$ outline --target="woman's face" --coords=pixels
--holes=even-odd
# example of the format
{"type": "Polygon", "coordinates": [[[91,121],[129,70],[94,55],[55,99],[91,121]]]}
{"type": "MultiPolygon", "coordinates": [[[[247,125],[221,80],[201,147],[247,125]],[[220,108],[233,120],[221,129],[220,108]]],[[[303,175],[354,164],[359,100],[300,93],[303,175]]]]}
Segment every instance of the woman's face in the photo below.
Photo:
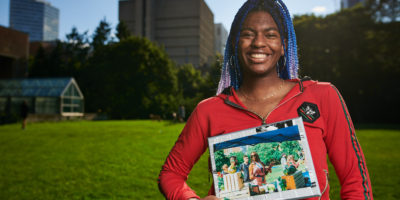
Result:
{"type": "Polygon", "coordinates": [[[252,161],[256,161],[256,154],[251,154],[251,159],[252,161]]]}
{"type": "Polygon", "coordinates": [[[235,160],[232,156],[230,159],[230,163],[235,163],[235,160]]]}
{"type": "Polygon", "coordinates": [[[264,76],[274,71],[276,75],[276,65],[280,57],[285,54],[278,28],[275,22],[270,14],[264,11],[256,11],[250,13],[246,18],[242,26],[238,46],[239,59],[244,76],[248,75],[253,76],[264,76]]]}

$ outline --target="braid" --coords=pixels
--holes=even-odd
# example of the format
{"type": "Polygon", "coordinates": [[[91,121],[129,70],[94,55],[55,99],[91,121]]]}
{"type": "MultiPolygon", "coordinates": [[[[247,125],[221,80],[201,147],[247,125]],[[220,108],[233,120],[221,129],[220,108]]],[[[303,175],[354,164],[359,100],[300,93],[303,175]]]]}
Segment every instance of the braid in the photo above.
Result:
{"type": "Polygon", "coordinates": [[[221,73],[221,77],[219,83],[218,89],[217,90],[217,94],[221,93],[226,87],[232,86],[236,89],[238,89],[240,84],[241,79],[241,75],[240,68],[237,56],[237,44],[239,40],[240,34],[240,30],[243,22],[248,13],[254,6],[257,0],[249,0],[245,3],[244,3],[235,16],[234,20],[232,24],[226,44],[224,56],[224,60],[221,73]],[[231,46],[233,41],[235,45],[231,46]]]}
{"type": "Polygon", "coordinates": [[[237,46],[240,36],[240,32],[243,23],[250,10],[252,10],[255,6],[255,4],[256,0],[252,0],[249,2],[254,2],[253,4],[248,4],[247,8],[244,10],[243,11],[242,16],[244,16],[245,17],[241,17],[239,27],[238,25],[238,30],[236,34],[235,41],[235,46],[233,57],[235,74],[234,81],[232,85],[235,89],[238,89],[241,83],[241,77],[242,79],[241,73],[238,56],[238,44],[237,46]]]}
{"type": "Polygon", "coordinates": [[[286,6],[282,1],[283,0],[277,0],[277,3],[281,5],[279,7],[284,17],[284,19],[288,33],[288,47],[285,51],[286,58],[288,63],[287,64],[286,68],[288,68],[288,71],[287,78],[291,79],[299,77],[298,76],[298,61],[297,48],[297,44],[296,37],[293,24],[291,18],[290,19],[290,14],[286,6]]]}
{"type": "Polygon", "coordinates": [[[240,32],[243,23],[248,14],[253,11],[265,11],[271,14],[278,27],[281,36],[281,40],[284,48],[284,56],[278,60],[277,70],[279,77],[283,79],[293,79],[298,77],[298,62],[296,38],[291,18],[286,6],[281,0],[247,0],[242,6],[236,14],[230,30],[225,49],[223,66],[222,67],[221,76],[218,87],[217,94],[219,94],[226,88],[231,86],[237,89],[241,86],[242,76],[238,56],[238,43],[240,36],[240,32]],[[287,45],[285,45],[285,39],[287,39],[287,45]]]}

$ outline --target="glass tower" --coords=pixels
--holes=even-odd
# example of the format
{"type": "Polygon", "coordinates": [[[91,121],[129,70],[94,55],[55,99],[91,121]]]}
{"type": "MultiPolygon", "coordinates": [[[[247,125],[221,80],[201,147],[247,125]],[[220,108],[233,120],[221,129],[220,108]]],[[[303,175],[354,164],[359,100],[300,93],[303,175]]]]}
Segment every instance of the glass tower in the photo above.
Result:
{"type": "Polygon", "coordinates": [[[52,6],[44,0],[10,0],[10,28],[30,34],[29,35],[30,41],[50,41],[58,39],[59,25],[59,9],[52,6]]]}
{"type": "Polygon", "coordinates": [[[360,3],[364,3],[365,0],[341,0],[341,9],[348,8],[350,8],[356,5],[356,4],[362,2],[360,3]]]}

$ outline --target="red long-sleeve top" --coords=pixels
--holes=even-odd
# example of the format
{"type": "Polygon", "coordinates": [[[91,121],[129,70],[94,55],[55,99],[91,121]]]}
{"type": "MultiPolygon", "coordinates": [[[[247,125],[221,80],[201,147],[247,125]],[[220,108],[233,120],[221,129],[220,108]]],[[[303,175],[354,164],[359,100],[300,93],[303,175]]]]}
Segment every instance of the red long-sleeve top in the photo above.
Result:
{"type": "MultiPolygon", "coordinates": [[[[345,200],[373,199],[370,179],[360,144],[357,140],[352,122],[343,98],[335,87],[329,83],[306,80],[291,80],[298,83],[271,112],[268,116],[264,119],[247,110],[232,88],[219,95],[200,102],[189,118],[186,125],[167,158],[159,176],[159,184],[160,190],[167,199],[178,199],[199,198],[196,194],[186,183],[187,177],[193,166],[208,147],[207,138],[209,137],[259,126],[263,124],[281,121],[302,116],[320,189],[322,194],[321,199],[329,199],[329,192],[327,154],[334,167],[341,184],[341,198],[345,200]]],[[[213,187],[208,194],[214,194],[213,187]]]]}

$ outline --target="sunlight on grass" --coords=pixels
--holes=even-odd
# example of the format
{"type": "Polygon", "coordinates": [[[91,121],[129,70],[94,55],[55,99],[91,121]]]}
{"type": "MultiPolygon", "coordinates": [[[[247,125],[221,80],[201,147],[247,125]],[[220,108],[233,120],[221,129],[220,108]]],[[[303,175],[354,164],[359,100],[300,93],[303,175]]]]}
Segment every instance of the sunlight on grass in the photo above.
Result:
{"type": "MultiPolygon", "coordinates": [[[[29,124],[26,130],[20,130],[20,124],[4,125],[0,127],[0,199],[164,199],[158,190],[157,181],[158,175],[168,153],[174,144],[184,124],[172,124],[168,122],[139,121],[84,121],[29,124]]],[[[373,187],[375,199],[400,199],[400,195],[395,191],[400,182],[400,178],[392,175],[399,169],[398,162],[400,155],[397,148],[400,137],[400,131],[388,130],[358,130],[358,136],[366,157],[373,187]],[[386,181],[389,176],[391,181],[386,181]]],[[[209,180],[208,165],[208,152],[206,152],[194,167],[189,177],[188,184],[201,196],[206,196],[213,180],[209,180]]],[[[330,168],[331,199],[339,199],[339,185],[333,169],[330,168]]]]}

